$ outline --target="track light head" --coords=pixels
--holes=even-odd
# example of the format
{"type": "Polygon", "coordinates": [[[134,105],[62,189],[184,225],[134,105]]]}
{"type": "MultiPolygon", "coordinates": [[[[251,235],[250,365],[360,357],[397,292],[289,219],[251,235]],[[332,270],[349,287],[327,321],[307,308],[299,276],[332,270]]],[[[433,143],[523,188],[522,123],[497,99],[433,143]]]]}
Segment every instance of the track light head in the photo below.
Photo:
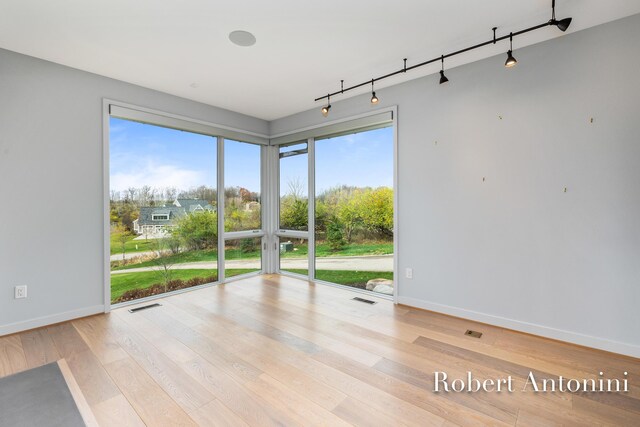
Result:
{"type": "Polygon", "coordinates": [[[439,84],[441,84],[441,85],[448,82],[450,80],[445,76],[444,71],[445,70],[441,70],[440,73],[440,79],[439,84]]]}
{"type": "Polygon", "coordinates": [[[505,63],[505,67],[509,68],[513,67],[517,64],[517,60],[515,58],[512,53],[513,51],[513,33],[510,33],[509,42],[510,40],[510,47],[508,51],[508,55],[507,59],[505,63]]]}
{"type": "Polygon", "coordinates": [[[331,108],[330,97],[332,95],[328,94],[326,98],[327,98],[327,105],[322,107],[321,110],[322,115],[325,117],[327,117],[331,108]]]}
{"type": "Polygon", "coordinates": [[[376,95],[374,88],[374,84],[375,80],[373,79],[371,80],[371,84],[372,96],[370,102],[374,105],[378,103],[379,101],[378,97],[376,95]]]}
{"type": "Polygon", "coordinates": [[[440,79],[439,84],[441,85],[448,82],[449,81],[447,77],[445,76],[444,71],[444,55],[442,55],[441,58],[441,67],[442,67],[440,71],[440,79]]]}
{"type": "Polygon", "coordinates": [[[512,50],[509,50],[507,56],[508,54],[508,57],[505,63],[505,67],[509,68],[513,67],[517,64],[517,60],[515,58],[512,53],[512,50]]]}
{"type": "Polygon", "coordinates": [[[550,25],[555,25],[559,29],[564,32],[568,29],[572,21],[571,17],[560,20],[553,19],[550,21],[550,25]]]}

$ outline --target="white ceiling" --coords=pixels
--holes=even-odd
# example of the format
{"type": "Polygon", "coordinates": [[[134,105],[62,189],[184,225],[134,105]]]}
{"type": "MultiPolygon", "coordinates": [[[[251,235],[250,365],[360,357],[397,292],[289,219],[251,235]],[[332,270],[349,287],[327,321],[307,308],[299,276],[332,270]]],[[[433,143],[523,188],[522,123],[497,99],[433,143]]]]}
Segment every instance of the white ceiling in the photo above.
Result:
{"type": "MultiPolygon", "coordinates": [[[[499,35],[544,22],[550,18],[550,0],[493,0],[489,1],[457,0],[316,0],[235,0],[231,1],[195,0],[0,0],[0,47],[264,119],[271,120],[319,106],[313,99],[338,89],[341,78],[347,86],[402,68],[402,58],[407,57],[409,65],[490,39],[492,26],[499,26],[499,35]],[[253,47],[238,47],[227,39],[232,30],[248,30],[258,38],[253,47]]],[[[640,0],[557,0],[557,18],[572,16],[574,20],[569,33],[640,12],[640,0]]],[[[491,46],[451,59],[447,68],[504,52],[506,44],[491,46]]],[[[514,48],[561,36],[560,30],[550,27],[514,39],[514,48]]],[[[380,82],[378,88],[437,72],[438,64],[380,82]]]]}

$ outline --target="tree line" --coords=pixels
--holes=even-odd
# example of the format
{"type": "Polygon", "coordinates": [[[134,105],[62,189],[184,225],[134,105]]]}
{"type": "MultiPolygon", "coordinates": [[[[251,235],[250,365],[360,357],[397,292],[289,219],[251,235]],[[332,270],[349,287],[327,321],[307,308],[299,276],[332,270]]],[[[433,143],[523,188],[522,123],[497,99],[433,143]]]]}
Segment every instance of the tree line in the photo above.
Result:
{"type": "MultiPolygon", "coordinates": [[[[378,240],[393,240],[393,190],[387,187],[372,188],[368,187],[338,186],[324,191],[317,197],[315,207],[315,231],[318,239],[326,239],[332,248],[337,250],[351,243],[358,243],[367,238],[372,238],[378,240]]],[[[307,229],[308,219],[308,199],[291,190],[287,195],[281,197],[280,212],[280,228],[298,230],[307,229]]]]}

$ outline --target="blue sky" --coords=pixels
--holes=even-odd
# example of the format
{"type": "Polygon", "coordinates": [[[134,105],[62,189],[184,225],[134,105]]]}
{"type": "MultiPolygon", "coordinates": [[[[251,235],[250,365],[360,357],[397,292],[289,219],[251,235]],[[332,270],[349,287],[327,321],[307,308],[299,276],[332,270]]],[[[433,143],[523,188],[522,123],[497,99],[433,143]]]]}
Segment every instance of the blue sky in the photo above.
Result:
{"type": "MultiPolygon", "coordinates": [[[[130,187],[140,187],[146,185],[156,188],[171,187],[183,190],[202,185],[216,187],[216,138],[119,119],[110,118],[110,158],[111,190],[122,191],[130,187]]],[[[342,184],[356,186],[393,186],[393,131],[391,127],[377,130],[316,141],[316,187],[318,193],[328,188],[342,184]]],[[[228,141],[225,144],[225,179],[227,186],[242,186],[252,191],[259,191],[260,167],[259,146],[228,141]]],[[[288,181],[299,179],[306,186],[307,181],[306,156],[295,156],[284,160],[281,175],[281,192],[286,193],[288,181]]]]}

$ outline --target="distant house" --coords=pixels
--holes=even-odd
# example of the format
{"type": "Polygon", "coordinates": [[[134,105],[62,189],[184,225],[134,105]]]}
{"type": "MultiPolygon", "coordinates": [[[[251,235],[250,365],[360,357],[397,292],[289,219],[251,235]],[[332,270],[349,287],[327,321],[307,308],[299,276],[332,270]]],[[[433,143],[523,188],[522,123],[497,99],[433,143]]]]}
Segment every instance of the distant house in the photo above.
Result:
{"type": "Polygon", "coordinates": [[[139,218],[133,221],[133,230],[138,234],[164,234],[170,232],[170,229],[176,226],[177,220],[189,214],[208,211],[215,212],[215,208],[205,200],[199,199],[176,199],[171,205],[167,206],[145,207],[141,207],[139,218]]]}

